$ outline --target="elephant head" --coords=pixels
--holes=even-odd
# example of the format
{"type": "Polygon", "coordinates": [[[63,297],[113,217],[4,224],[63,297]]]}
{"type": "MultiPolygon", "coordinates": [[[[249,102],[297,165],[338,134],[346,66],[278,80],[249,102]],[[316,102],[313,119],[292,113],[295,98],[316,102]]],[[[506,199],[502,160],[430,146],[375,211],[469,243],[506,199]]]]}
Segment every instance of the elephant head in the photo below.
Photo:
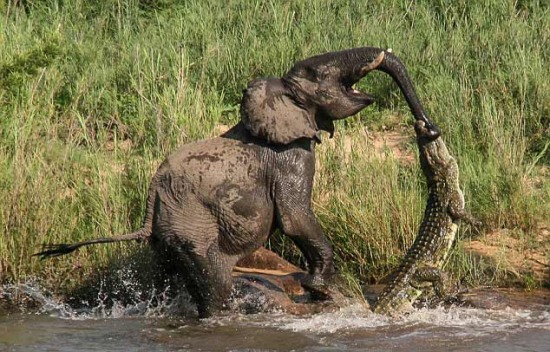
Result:
{"type": "Polygon", "coordinates": [[[388,73],[394,80],[402,91],[415,119],[424,121],[433,133],[433,138],[439,137],[439,131],[428,119],[405,68],[401,61],[393,54],[380,48],[364,47],[315,56],[298,62],[281,78],[266,78],[252,81],[244,92],[241,107],[241,118],[248,131],[255,136],[276,144],[287,144],[300,138],[307,138],[319,140],[318,133],[321,129],[333,135],[334,129],[333,121],[354,115],[375,101],[370,94],[356,90],[353,86],[370,71],[379,70],[388,73]]]}

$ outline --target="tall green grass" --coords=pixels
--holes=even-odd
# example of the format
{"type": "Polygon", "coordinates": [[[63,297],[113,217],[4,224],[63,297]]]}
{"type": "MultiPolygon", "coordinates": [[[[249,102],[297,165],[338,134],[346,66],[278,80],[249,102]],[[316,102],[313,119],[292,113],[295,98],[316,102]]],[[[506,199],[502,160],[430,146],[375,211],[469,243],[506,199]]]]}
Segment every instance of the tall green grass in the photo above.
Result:
{"type": "MultiPolygon", "coordinates": [[[[219,126],[237,123],[241,91],[251,79],[261,76],[280,76],[296,61],[315,54],[358,46],[390,47],[405,62],[427,111],[442,129],[449,148],[458,160],[469,210],[486,223],[481,232],[498,227],[519,230],[527,241],[534,236],[538,224],[550,218],[550,185],[544,174],[538,175],[550,162],[548,147],[550,119],[550,11],[545,2],[492,0],[481,3],[465,1],[345,1],[341,0],[241,1],[108,0],[97,2],[68,0],[30,2],[28,12],[6,0],[0,6],[0,262],[5,280],[19,281],[33,275],[55,286],[76,285],[96,269],[107,266],[114,258],[133,255],[136,246],[107,246],[84,250],[66,258],[40,262],[30,256],[45,242],[69,242],[127,232],[140,226],[149,179],[164,156],[181,144],[215,135],[219,126]],[[529,180],[542,177],[541,186],[533,188],[529,180]]],[[[393,269],[414,237],[425,205],[424,181],[417,165],[404,163],[392,157],[376,158],[362,131],[401,127],[412,122],[406,104],[389,77],[382,73],[373,73],[359,85],[379,96],[378,104],[336,126],[339,131],[334,142],[320,145],[314,204],[319,218],[335,249],[341,271],[363,282],[376,282],[393,269]],[[344,138],[351,138],[351,148],[345,145],[344,138]]],[[[466,275],[479,282],[505,280],[506,272],[475,261],[458,248],[449,267],[458,276],[466,275]]],[[[289,243],[276,236],[270,246],[294,260],[301,260],[289,243]]],[[[462,227],[462,237],[473,235],[470,228],[462,227]]]]}

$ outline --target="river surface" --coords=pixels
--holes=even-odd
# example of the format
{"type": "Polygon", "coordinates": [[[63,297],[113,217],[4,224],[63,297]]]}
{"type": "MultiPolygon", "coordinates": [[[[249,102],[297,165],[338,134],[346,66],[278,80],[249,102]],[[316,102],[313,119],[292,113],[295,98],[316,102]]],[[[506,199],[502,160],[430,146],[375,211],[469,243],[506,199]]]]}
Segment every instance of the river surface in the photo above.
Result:
{"type": "Polygon", "coordinates": [[[245,315],[237,313],[229,313],[220,317],[200,321],[173,317],[166,305],[151,304],[151,301],[122,305],[115,302],[107,306],[104,299],[94,307],[75,309],[44,294],[37,288],[27,287],[42,306],[37,313],[13,313],[0,316],[0,351],[285,351],[515,351],[550,351],[550,307],[538,305],[530,309],[509,309],[493,310],[456,307],[418,310],[403,318],[394,319],[374,314],[360,304],[354,303],[335,312],[299,317],[277,312],[245,315]]]}

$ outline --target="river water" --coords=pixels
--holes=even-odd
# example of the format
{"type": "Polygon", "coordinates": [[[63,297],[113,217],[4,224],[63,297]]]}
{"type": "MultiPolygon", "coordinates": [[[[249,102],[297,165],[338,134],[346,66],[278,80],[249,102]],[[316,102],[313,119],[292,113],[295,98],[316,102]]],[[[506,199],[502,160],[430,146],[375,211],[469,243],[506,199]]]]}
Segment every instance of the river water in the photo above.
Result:
{"type": "Polygon", "coordinates": [[[42,306],[31,313],[13,313],[0,316],[0,351],[230,351],[476,351],[550,351],[550,307],[538,304],[529,309],[509,309],[493,310],[456,307],[418,310],[403,318],[389,318],[372,313],[358,302],[334,312],[299,317],[277,312],[244,315],[234,312],[215,318],[198,321],[192,318],[184,319],[170,311],[177,304],[163,302],[162,298],[122,305],[112,300],[107,306],[108,296],[104,297],[91,307],[75,309],[50,297],[38,287],[24,286],[17,288],[31,295],[42,306]]]}

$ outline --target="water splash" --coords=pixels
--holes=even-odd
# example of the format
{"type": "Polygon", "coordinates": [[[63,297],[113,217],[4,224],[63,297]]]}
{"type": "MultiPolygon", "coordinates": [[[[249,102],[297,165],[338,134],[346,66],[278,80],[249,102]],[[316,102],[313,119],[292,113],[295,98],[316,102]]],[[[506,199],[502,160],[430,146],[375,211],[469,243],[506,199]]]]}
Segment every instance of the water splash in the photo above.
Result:
{"type": "Polygon", "coordinates": [[[373,313],[360,304],[354,304],[332,313],[323,313],[308,317],[280,317],[272,322],[272,326],[297,332],[334,333],[338,332],[389,327],[395,328],[416,326],[423,327],[431,326],[445,328],[458,328],[464,336],[480,336],[489,334],[498,329],[533,328],[541,328],[550,330],[550,311],[517,310],[508,308],[503,310],[492,310],[458,307],[428,309],[428,308],[419,309],[406,316],[393,318],[373,313]]]}
{"type": "Polygon", "coordinates": [[[34,307],[36,307],[39,313],[44,312],[50,312],[62,315],[67,311],[68,307],[65,303],[55,299],[35,281],[31,280],[20,284],[6,284],[0,287],[0,297],[9,302],[24,302],[21,308],[28,305],[34,307]]]}
{"type": "MultiPolygon", "coordinates": [[[[302,333],[327,334],[354,333],[358,331],[390,330],[397,329],[408,332],[401,337],[428,331],[451,328],[456,336],[486,336],[498,331],[515,331],[521,329],[538,328],[550,331],[550,310],[507,309],[496,310],[455,307],[429,309],[425,308],[417,310],[406,316],[393,318],[373,313],[363,305],[354,303],[334,312],[317,314],[306,316],[294,316],[269,308],[264,296],[253,294],[235,296],[229,305],[230,311],[221,316],[203,321],[202,325],[211,326],[237,325],[259,327],[270,327],[278,330],[302,333]],[[257,314],[239,314],[251,310],[242,308],[252,306],[252,310],[265,312],[257,314]]],[[[118,290],[112,291],[101,284],[98,290],[97,297],[76,307],[70,305],[32,280],[16,285],[5,285],[0,288],[0,298],[14,301],[23,297],[35,308],[36,313],[63,319],[76,320],[99,319],[113,319],[131,317],[155,318],[196,316],[195,306],[185,292],[174,297],[170,295],[168,288],[162,291],[152,290],[145,292],[143,287],[134,280],[132,274],[127,272],[119,272],[121,285],[118,290]],[[126,295],[124,300],[119,299],[121,291],[126,295]]]]}
{"type": "Polygon", "coordinates": [[[99,319],[112,319],[130,317],[167,317],[177,315],[195,315],[195,305],[191,303],[189,296],[185,291],[175,296],[169,294],[170,286],[161,291],[153,289],[145,293],[140,285],[125,271],[119,272],[121,287],[113,291],[106,288],[104,282],[101,282],[94,299],[79,302],[78,306],[72,306],[41,285],[35,280],[31,279],[19,284],[6,284],[0,287],[0,297],[9,302],[20,302],[21,309],[56,318],[76,320],[99,319]]]}

